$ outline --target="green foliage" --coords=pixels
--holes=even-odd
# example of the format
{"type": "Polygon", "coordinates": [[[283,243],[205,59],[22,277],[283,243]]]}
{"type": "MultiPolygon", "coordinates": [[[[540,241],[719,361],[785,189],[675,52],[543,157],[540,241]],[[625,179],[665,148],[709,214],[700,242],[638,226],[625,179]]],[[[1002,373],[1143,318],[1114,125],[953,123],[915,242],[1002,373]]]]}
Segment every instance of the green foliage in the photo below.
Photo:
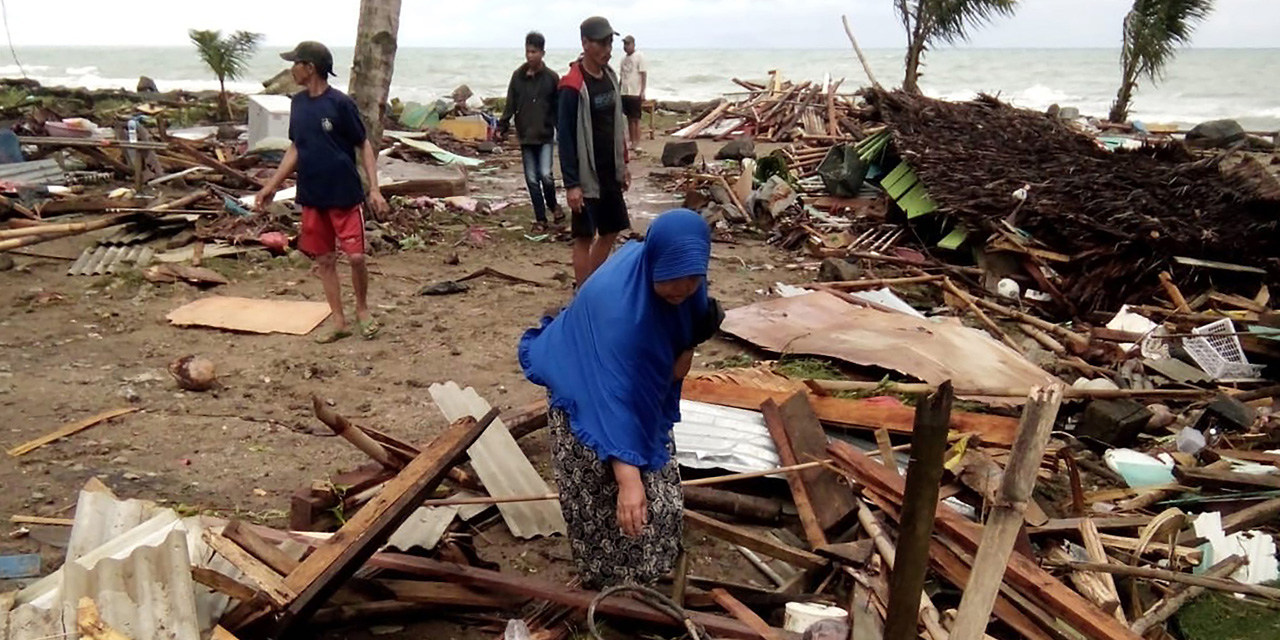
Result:
{"type": "Polygon", "coordinates": [[[227,98],[225,84],[227,79],[235,80],[239,78],[247,71],[249,62],[264,34],[245,31],[237,31],[224,39],[220,30],[192,30],[188,32],[190,40],[195,44],[199,56],[219,80],[220,86],[219,102],[223,117],[227,119],[231,119],[231,110],[227,98]]]}
{"type": "Polygon", "coordinates": [[[800,358],[784,357],[774,367],[775,371],[790,378],[797,380],[813,379],[818,380],[842,380],[846,378],[834,364],[826,360],[815,358],[800,358]]]}
{"type": "Polygon", "coordinates": [[[239,79],[247,70],[249,62],[264,34],[244,31],[237,31],[224,39],[220,30],[199,30],[191,29],[188,35],[196,47],[200,57],[220,81],[239,79]]]}
{"type": "Polygon", "coordinates": [[[1209,591],[1183,607],[1176,616],[1176,626],[1185,640],[1262,640],[1280,637],[1280,612],[1231,595],[1209,591]]]}
{"type": "Polygon", "coordinates": [[[756,360],[747,354],[737,354],[709,364],[710,368],[718,370],[725,369],[745,368],[753,366],[756,360]]]}
{"type": "Polygon", "coordinates": [[[1207,18],[1213,8],[1213,0],[1134,0],[1134,4],[1124,21],[1124,40],[1122,50],[1122,84],[1108,118],[1113,121],[1127,121],[1129,107],[1138,79],[1145,76],[1154,82],[1160,79],[1164,68],[1176,53],[1178,47],[1187,45],[1197,24],[1207,18]]]}

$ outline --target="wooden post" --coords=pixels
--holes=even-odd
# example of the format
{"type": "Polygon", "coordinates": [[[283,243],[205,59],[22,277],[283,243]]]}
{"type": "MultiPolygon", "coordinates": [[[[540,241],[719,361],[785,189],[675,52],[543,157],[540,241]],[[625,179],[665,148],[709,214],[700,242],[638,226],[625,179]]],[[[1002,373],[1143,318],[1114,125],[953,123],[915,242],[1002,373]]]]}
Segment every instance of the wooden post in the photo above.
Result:
{"type": "Polygon", "coordinates": [[[285,585],[297,596],[288,603],[278,630],[282,636],[314,613],[395,531],[439,484],[447,472],[496,418],[498,412],[495,408],[478,421],[468,417],[455,422],[429,445],[393,479],[385,485],[379,494],[340,529],[330,541],[319,547],[285,578],[285,585]]]}
{"type": "Polygon", "coordinates": [[[1023,513],[1033,491],[1037,472],[1062,400],[1063,390],[1061,385],[1055,384],[1045,388],[1033,389],[1024,408],[1018,434],[1013,445],[1000,490],[998,503],[988,519],[969,580],[964,592],[952,633],[953,640],[982,640],[1015,542],[1024,520],[1023,513]]]}
{"type": "Polygon", "coordinates": [[[367,137],[376,152],[382,143],[382,122],[388,100],[398,43],[398,30],[402,0],[361,0],[360,17],[348,92],[356,104],[366,128],[367,137]]]}
{"type": "Polygon", "coordinates": [[[885,640],[914,640],[918,635],[920,599],[929,561],[929,550],[943,467],[952,404],[954,395],[950,381],[941,384],[936,393],[921,398],[917,406],[913,430],[911,459],[906,478],[897,559],[890,581],[890,595],[886,619],[885,640]]]}

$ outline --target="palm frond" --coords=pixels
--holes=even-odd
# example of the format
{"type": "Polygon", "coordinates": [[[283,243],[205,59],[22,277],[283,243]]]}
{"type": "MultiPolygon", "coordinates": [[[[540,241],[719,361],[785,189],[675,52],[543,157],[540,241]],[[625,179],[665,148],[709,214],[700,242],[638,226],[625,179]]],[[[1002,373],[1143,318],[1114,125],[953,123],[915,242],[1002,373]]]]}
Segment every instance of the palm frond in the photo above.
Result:
{"type": "Polygon", "coordinates": [[[225,38],[216,30],[193,30],[189,30],[189,36],[202,60],[219,79],[238,79],[248,70],[248,63],[262,38],[262,34],[243,31],[238,31],[225,38]]]}
{"type": "Polygon", "coordinates": [[[968,40],[968,29],[979,27],[1001,16],[1012,16],[1017,9],[1019,0],[920,0],[929,2],[927,13],[930,19],[929,39],[952,43],[968,40]]]}
{"type": "Polygon", "coordinates": [[[1133,8],[1126,17],[1124,25],[1124,45],[1122,56],[1125,67],[1135,69],[1137,75],[1144,75],[1154,80],[1160,76],[1164,67],[1174,56],[1178,48],[1188,43],[1197,24],[1207,18],[1213,8],[1213,0],[1135,0],[1133,8]]]}

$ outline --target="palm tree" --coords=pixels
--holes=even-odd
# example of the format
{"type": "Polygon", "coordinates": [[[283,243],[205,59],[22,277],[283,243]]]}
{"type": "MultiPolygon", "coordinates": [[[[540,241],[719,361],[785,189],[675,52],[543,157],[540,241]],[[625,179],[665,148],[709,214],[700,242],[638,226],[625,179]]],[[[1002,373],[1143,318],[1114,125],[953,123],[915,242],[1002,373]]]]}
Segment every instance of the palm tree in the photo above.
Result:
{"type": "Polygon", "coordinates": [[[1127,122],[1133,92],[1140,77],[1144,75],[1154,82],[1159,79],[1165,66],[1175,55],[1177,47],[1189,43],[1195,25],[1206,18],[1212,10],[1213,0],[1134,0],[1133,8],[1124,19],[1122,57],[1122,82],[1108,118],[1113,122],[1127,122]]]}
{"type": "Polygon", "coordinates": [[[248,64],[264,34],[244,31],[237,31],[226,38],[222,37],[221,31],[213,30],[194,30],[189,30],[189,37],[196,46],[200,57],[217,77],[220,84],[219,106],[222,118],[229,120],[232,118],[225,85],[227,79],[236,80],[247,70],[248,64]]]}
{"type": "Polygon", "coordinates": [[[920,94],[918,82],[921,60],[925,51],[935,42],[954,43],[968,39],[967,30],[987,23],[999,15],[1009,16],[1015,12],[1019,0],[895,0],[895,5],[908,36],[908,48],[906,56],[906,73],[903,83],[903,89],[910,93],[920,94]]]}

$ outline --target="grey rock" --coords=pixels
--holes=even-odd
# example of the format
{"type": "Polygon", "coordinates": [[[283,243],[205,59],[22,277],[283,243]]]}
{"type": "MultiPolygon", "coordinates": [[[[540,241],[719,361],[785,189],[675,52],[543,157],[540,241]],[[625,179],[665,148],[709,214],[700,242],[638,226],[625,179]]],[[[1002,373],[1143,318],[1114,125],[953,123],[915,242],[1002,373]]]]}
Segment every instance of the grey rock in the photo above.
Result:
{"type": "Polygon", "coordinates": [[[1080,118],[1081,114],[1078,108],[1072,107],[1064,107],[1059,110],[1058,116],[1060,119],[1068,121],[1072,120],[1076,120],[1080,118]]]}
{"type": "Polygon", "coordinates": [[[1135,443],[1139,434],[1151,419],[1154,414],[1142,404],[1130,399],[1118,399],[1116,400],[1095,400],[1089,403],[1075,431],[1076,435],[1082,437],[1089,437],[1115,447],[1126,447],[1135,443]]]}
{"type": "Polygon", "coordinates": [[[731,141],[722,147],[717,153],[715,157],[718,160],[733,160],[740,161],[747,158],[755,158],[756,155],[753,138],[746,137],[731,141]]]}
{"type": "Polygon", "coordinates": [[[849,261],[838,258],[827,258],[821,263],[818,278],[819,282],[834,282],[856,280],[860,279],[863,274],[863,270],[856,264],[849,261]]]}
{"type": "Polygon", "coordinates": [[[850,628],[845,622],[837,620],[828,619],[818,621],[809,626],[804,632],[802,636],[802,640],[848,640],[850,636],[850,628]]]}
{"type": "Polygon", "coordinates": [[[120,465],[128,464],[128,459],[123,456],[119,456],[112,459],[110,463],[120,465]]]}
{"type": "Polygon", "coordinates": [[[298,91],[299,87],[293,80],[290,69],[285,69],[271,78],[263,82],[264,89],[264,93],[271,95],[290,95],[298,91]]]}
{"type": "Polygon", "coordinates": [[[678,142],[667,142],[662,153],[662,166],[667,167],[685,167],[693,165],[698,155],[698,147],[696,141],[678,142]]]}
{"type": "Polygon", "coordinates": [[[128,473],[124,473],[122,477],[126,480],[133,481],[140,480],[142,476],[138,474],[130,472],[126,472],[128,473]]]}
{"type": "Polygon", "coordinates": [[[146,76],[141,76],[138,81],[136,88],[137,93],[158,93],[159,90],[154,80],[146,76]]]}
{"type": "Polygon", "coordinates": [[[5,254],[0,254],[0,272],[12,270],[15,266],[15,262],[12,256],[5,254]]]}
{"type": "Polygon", "coordinates": [[[1225,119],[1206,122],[1197,125],[1187,133],[1185,139],[1187,143],[1197,147],[1218,148],[1227,147],[1246,138],[1246,133],[1242,126],[1234,120],[1225,119]]]}

